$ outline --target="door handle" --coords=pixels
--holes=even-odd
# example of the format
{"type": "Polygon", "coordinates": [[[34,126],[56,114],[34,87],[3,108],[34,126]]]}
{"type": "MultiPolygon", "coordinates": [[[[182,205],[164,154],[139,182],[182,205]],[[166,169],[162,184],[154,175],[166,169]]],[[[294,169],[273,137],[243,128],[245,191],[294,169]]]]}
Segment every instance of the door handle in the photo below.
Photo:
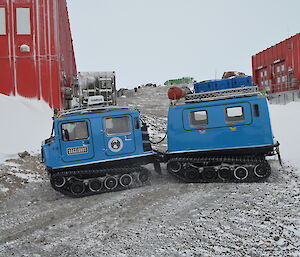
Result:
{"type": "Polygon", "coordinates": [[[89,140],[84,140],[83,143],[83,145],[86,145],[90,143],[89,140]]]}
{"type": "Polygon", "coordinates": [[[131,137],[125,136],[125,141],[131,141],[133,139],[131,137]]]}

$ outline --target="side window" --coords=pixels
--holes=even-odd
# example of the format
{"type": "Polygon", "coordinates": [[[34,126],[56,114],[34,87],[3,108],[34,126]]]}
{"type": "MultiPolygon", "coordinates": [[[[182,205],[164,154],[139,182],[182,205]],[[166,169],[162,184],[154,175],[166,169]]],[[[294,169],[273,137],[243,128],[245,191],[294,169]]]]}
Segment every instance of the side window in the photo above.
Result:
{"type": "Polygon", "coordinates": [[[6,21],[5,12],[5,8],[0,8],[0,35],[6,35],[6,21]]]}
{"type": "Polygon", "coordinates": [[[131,133],[130,124],[130,120],[128,116],[123,116],[125,117],[107,118],[106,117],[105,122],[106,134],[109,136],[114,136],[126,134],[130,134],[131,133]]]}
{"type": "Polygon", "coordinates": [[[259,105],[258,104],[254,104],[254,108],[253,106],[254,110],[254,115],[255,117],[259,117],[260,116],[259,109],[259,105]]]}
{"type": "Polygon", "coordinates": [[[245,120],[243,108],[244,107],[238,106],[234,107],[230,107],[226,108],[225,114],[225,118],[226,122],[243,122],[245,120]]]}
{"type": "Polygon", "coordinates": [[[208,125],[208,120],[207,111],[203,110],[199,111],[190,112],[190,126],[195,128],[208,125]]]}
{"type": "Polygon", "coordinates": [[[134,125],[135,129],[140,129],[140,122],[138,117],[135,117],[134,120],[134,125]]]}
{"type": "Polygon", "coordinates": [[[78,122],[66,123],[62,124],[62,135],[63,141],[70,141],[86,139],[89,137],[88,133],[88,129],[87,122],[83,121],[84,122],[78,122]]]}
{"type": "Polygon", "coordinates": [[[30,35],[31,33],[30,15],[30,8],[18,8],[16,9],[17,27],[17,34],[20,35],[30,35]]]}

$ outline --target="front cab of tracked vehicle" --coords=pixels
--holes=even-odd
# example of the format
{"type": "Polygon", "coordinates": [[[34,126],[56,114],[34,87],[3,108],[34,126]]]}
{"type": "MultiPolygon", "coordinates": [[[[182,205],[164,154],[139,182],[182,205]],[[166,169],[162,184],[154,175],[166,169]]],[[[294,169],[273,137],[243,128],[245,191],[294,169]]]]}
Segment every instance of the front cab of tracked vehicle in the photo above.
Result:
{"type": "Polygon", "coordinates": [[[76,167],[99,166],[105,166],[119,161],[121,165],[127,164],[138,161],[143,164],[146,164],[153,161],[153,152],[151,147],[146,129],[141,123],[139,113],[126,108],[107,108],[107,109],[88,111],[79,111],[67,112],[58,116],[54,119],[53,128],[54,134],[49,139],[45,140],[42,146],[42,154],[44,162],[49,172],[57,170],[70,169],[76,167]]]}

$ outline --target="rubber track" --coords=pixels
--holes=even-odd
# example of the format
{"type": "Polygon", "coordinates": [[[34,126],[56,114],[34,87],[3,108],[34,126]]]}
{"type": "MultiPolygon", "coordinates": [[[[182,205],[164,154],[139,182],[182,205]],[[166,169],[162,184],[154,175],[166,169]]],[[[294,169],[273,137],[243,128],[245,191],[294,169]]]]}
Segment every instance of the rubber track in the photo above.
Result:
{"type": "Polygon", "coordinates": [[[109,168],[94,170],[87,170],[65,171],[59,171],[55,173],[50,174],[50,178],[51,186],[57,191],[63,194],[71,197],[75,197],[75,198],[88,196],[107,192],[111,192],[123,190],[137,187],[149,184],[148,180],[143,183],[135,179],[134,173],[138,174],[142,172],[147,172],[148,176],[150,176],[150,172],[146,168],[138,166],[139,167],[109,168]],[[132,175],[133,179],[131,186],[122,187],[118,180],[118,185],[115,189],[111,190],[107,189],[103,185],[102,189],[98,192],[94,192],[90,190],[87,185],[84,193],[79,195],[74,195],[70,190],[70,185],[65,186],[61,187],[56,187],[54,184],[54,179],[57,177],[61,177],[70,178],[74,177],[78,181],[82,181],[99,177],[105,178],[107,176],[113,176],[119,175],[120,176],[124,174],[128,174],[132,175]],[[104,177],[103,174],[107,174],[104,177]]]}
{"type": "Polygon", "coordinates": [[[248,182],[256,182],[263,181],[270,176],[270,172],[262,178],[256,177],[253,171],[255,165],[260,164],[265,164],[270,167],[268,163],[265,159],[265,156],[211,156],[207,157],[187,158],[180,157],[169,159],[168,164],[173,161],[182,163],[182,167],[180,171],[175,173],[167,169],[171,174],[183,181],[189,183],[201,183],[222,182],[226,182],[224,183],[231,182],[241,183],[248,182]],[[192,165],[199,164],[203,164],[202,168],[209,168],[218,166],[222,164],[222,163],[226,163],[228,165],[236,165],[241,166],[246,165],[248,169],[247,169],[250,175],[247,179],[243,180],[238,180],[233,176],[229,179],[222,179],[217,176],[213,179],[207,179],[201,178],[201,174],[199,171],[199,178],[195,179],[191,179],[187,178],[184,174],[189,168],[193,168],[192,165]]]}

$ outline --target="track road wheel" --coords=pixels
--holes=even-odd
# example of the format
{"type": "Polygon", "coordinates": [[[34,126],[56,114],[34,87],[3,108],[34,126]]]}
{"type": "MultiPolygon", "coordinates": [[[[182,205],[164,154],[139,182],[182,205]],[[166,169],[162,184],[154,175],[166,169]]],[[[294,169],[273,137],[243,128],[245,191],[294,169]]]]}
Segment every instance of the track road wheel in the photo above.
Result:
{"type": "Polygon", "coordinates": [[[120,177],[119,181],[120,185],[124,187],[127,187],[131,185],[133,180],[131,175],[127,174],[124,174],[120,177]]]}
{"type": "Polygon", "coordinates": [[[147,170],[143,170],[139,173],[138,177],[139,181],[143,183],[144,183],[148,180],[149,176],[149,172],[147,170]]]}
{"type": "Polygon", "coordinates": [[[256,177],[260,178],[264,178],[269,176],[271,172],[271,168],[269,164],[266,162],[258,164],[254,167],[254,173],[256,177]]]}
{"type": "Polygon", "coordinates": [[[101,180],[97,179],[91,179],[89,182],[89,189],[93,192],[98,192],[102,189],[103,185],[101,180]]]}
{"type": "Polygon", "coordinates": [[[249,173],[247,169],[248,168],[246,168],[242,166],[239,166],[235,168],[234,172],[234,176],[237,180],[242,181],[246,179],[249,175],[249,173]]]}
{"type": "Polygon", "coordinates": [[[212,181],[217,177],[217,173],[214,167],[205,167],[202,172],[201,174],[202,174],[203,179],[205,179],[207,181],[212,181]]]}
{"type": "Polygon", "coordinates": [[[85,190],[85,186],[83,182],[81,181],[75,181],[75,182],[71,184],[70,189],[71,193],[75,196],[79,196],[83,194],[85,190]]]}
{"type": "Polygon", "coordinates": [[[52,182],[55,187],[60,188],[64,186],[66,182],[66,181],[65,177],[60,176],[56,176],[54,177],[52,182]]]}
{"type": "Polygon", "coordinates": [[[196,181],[198,178],[199,180],[200,174],[198,169],[193,167],[189,167],[189,168],[185,170],[185,177],[190,180],[192,181],[196,181]]]}
{"type": "Polygon", "coordinates": [[[172,173],[178,173],[182,168],[182,164],[180,162],[176,161],[170,161],[169,163],[168,161],[167,167],[168,171],[172,173]]]}
{"type": "Polygon", "coordinates": [[[109,176],[105,179],[104,184],[105,188],[109,190],[112,190],[116,188],[118,184],[118,180],[114,177],[113,176],[109,176]]]}
{"type": "Polygon", "coordinates": [[[230,168],[226,166],[222,166],[224,167],[220,167],[220,169],[218,171],[218,177],[224,181],[229,180],[231,178],[232,174],[232,172],[230,168]]]}

